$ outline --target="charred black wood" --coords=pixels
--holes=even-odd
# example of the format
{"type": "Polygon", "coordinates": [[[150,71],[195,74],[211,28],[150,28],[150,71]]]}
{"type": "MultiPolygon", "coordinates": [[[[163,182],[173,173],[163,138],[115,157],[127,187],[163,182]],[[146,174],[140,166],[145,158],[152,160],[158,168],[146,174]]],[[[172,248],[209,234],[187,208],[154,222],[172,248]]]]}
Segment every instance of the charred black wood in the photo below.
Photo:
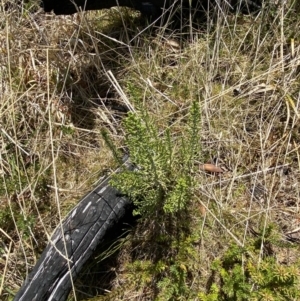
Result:
{"type": "Polygon", "coordinates": [[[104,242],[107,233],[110,233],[114,226],[120,227],[119,223],[125,215],[127,213],[132,211],[132,205],[130,200],[108,184],[110,180],[106,179],[92,191],[83,198],[75,208],[71,211],[63,222],[55,231],[51,239],[34,268],[15,297],[13,301],[65,301],[67,298],[72,288],[72,281],[75,281],[84,265],[99,245],[104,242]]]}
{"type": "Polygon", "coordinates": [[[71,0],[43,0],[43,5],[45,12],[49,12],[53,10],[55,14],[59,15],[62,14],[66,15],[75,13],[81,10],[98,10],[110,8],[116,6],[120,6],[132,8],[141,11],[143,14],[150,15],[156,14],[159,7],[164,4],[164,0],[163,1],[155,0],[151,1],[131,0],[71,0]]]}
{"type": "Polygon", "coordinates": [[[62,14],[66,15],[73,14],[81,10],[98,10],[110,8],[116,6],[124,6],[138,10],[143,14],[149,16],[156,16],[161,13],[163,9],[166,9],[180,7],[189,7],[191,2],[191,8],[207,8],[209,4],[214,6],[218,1],[218,5],[227,5],[229,9],[238,10],[245,12],[249,12],[257,10],[261,8],[262,2],[264,0],[220,0],[222,1],[214,0],[173,0],[175,1],[167,0],[150,0],[146,1],[142,0],[42,0],[45,12],[55,11],[53,12],[58,15],[62,14]]]}

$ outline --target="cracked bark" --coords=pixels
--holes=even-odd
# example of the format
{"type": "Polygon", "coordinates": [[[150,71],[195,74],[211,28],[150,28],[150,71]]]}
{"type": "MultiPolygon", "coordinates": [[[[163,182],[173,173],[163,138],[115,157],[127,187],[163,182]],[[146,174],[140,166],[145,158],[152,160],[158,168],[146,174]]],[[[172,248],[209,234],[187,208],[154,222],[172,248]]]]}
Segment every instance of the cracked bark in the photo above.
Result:
{"type": "Polygon", "coordinates": [[[124,215],[131,206],[130,200],[108,184],[108,179],[106,179],[92,191],[83,198],[79,203],[68,215],[62,224],[63,232],[60,226],[57,227],[51,239],[34,268],[15,297],[13,301],[65,301],[72,288],[71,276],[74,282],[84,264],[90,257],[98,245],[102,242],[105,235],[124,215]]]}

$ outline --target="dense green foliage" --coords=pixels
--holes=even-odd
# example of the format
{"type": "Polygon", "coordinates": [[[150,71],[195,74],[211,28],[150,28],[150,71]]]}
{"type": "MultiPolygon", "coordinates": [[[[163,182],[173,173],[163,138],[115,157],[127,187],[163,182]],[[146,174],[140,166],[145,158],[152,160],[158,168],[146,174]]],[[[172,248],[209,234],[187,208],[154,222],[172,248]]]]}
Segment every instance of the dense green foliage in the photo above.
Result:
{"type": "Polygon", "coordinates": [[[255,248],[256,242],[254,241],[243,248],[235,245],[231,245],[224,255],[212,263],[212,270],[215,280],[219,277],[219,285],[212,284],[208,294],[202,293],[199,294],[200,299],[204,301],[213,300],[230,300],[234,301],[251,300],[297,300],[300,298],[299,285],[299,269],[298,264],[287,265],[277,262],[273,256],[266,256],[260,260],[260,250],[255,248]]]}

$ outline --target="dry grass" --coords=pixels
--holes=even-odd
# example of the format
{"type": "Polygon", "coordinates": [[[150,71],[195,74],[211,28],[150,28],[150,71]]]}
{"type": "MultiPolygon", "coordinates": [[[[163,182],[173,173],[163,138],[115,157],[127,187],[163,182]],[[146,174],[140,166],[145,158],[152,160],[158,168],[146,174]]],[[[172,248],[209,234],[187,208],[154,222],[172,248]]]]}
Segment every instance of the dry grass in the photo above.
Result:
{"type": "MultiPolygon", "coordinates": [[[[199,184],[191,210],[191,218],[195,231],[199,231],[201,242],[195,247],[198,255],[190,286],[205,289],[211,261],[222,254],[232,240],[241,246],[255,233],[271,224],[275,225],[279,236],[289,236],[298,241],[300,192],[299,133],[300,101],[299,86],[300,47],[299,24],[296,13],[290,10],[293,1],[272,10],[266,9],[256,16],[217,14],[214,20],[196,28],[187,23],[188,34],[183,35],[181,31],[157,30],[155,35],[150,35],[149,29],[141,33],[143,26],[134,13],[123,10],[123,16],[116,10],[87,13],[81,16],[59,17],[43,14],[34,4],[23,9],[16,5],[9,10],[1,12],[0,23],[0,129],[1,133],[0,148],[0,233],[2,241],[0,247],[1,300],[11,300],[43,250],[54,228],[68,211],[113,165],[112,157],[101,137],[100,130],[104,127],[110,131],[115,141],[121,146],[124,134],[120,122],[128,109],[147,109],[162,128],[171,127],[175,140],[183,135],[181,128],[186,119],[187,109],[193,100],[199,100],[202,114],[200,142],[203,154],[198,163],[214,163],[223,167],[225,171],[219,176],[206,174],[200,170],[194,175],[199,184]]],[[[126,268],[131,248],[126,247],[113,285],[117,295],[111,294],[112,300],[153,300],[153,290],[138,287],[126,268]]],[[[287,250],[279,247],[271,250],[279,263],[286,264],[296,262],[298,247],[287,250]]],[[[138,258],[151,261],[151,254],[147,251],[147,242],[141,243],[138,258]]],[[[139,230],[142,234],[145,228],[141,225],[139,230]]]]}

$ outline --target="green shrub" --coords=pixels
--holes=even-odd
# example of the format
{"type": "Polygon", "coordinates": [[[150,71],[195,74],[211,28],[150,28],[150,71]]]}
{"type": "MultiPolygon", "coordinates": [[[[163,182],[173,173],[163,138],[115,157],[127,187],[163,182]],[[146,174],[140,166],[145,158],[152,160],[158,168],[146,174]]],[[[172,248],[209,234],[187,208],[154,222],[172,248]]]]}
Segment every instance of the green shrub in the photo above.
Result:
{"type": "MultiPolygon", "coordinates": [[[[244,248],[236,245],[231,245],[223,256],[213,262],[211,268],[215,276],[216,282],[211,286],[210,291],[206,294],[202,292],[199,294],[200,300],[206,301],[211,300],[267,300],[299,300],[300,295],[299,288],[299,269],[298,264],[286,265],[278,262],[274,256],[266,256],[261,258],[260,250],[258,242],[260,239],[250,241],[244,248]]],[[[268,237],[264,243],[269,244],[268,237]]]]}
{"type": "MultiPolygon", "coordinates": [[[[189,117],[185,125],[186,135],[179,139],[174,138],[170,128],[159,129],[159,126],[155,124],[147,113],[142,111],[140,114],[130,113],[124,122],[126,134],[125,143],[128,148],[131,160],[137,167],[133,170],[124,170],[113,177],[112,184],[125,194],[130,196],[136,206],[135,213],[144,217],[148,217],[158,212],[162,212],[165,214],[174,214],[185,209],[188,203],[191,199],[194,186],[192,174],[195,158],[200,155],[199,138],[200,111],[198,102],[193,102],[190,111],[189,117]]],[[[111,143],[107,143],[111,147],[111,143]]]]}

